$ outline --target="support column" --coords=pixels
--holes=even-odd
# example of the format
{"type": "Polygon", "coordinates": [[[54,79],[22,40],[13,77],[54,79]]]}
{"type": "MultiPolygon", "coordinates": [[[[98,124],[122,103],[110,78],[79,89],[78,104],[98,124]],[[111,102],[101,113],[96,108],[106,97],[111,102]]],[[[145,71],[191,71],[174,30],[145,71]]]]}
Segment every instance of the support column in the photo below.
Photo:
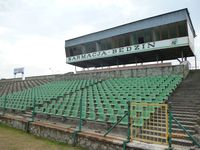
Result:
{"type": "Polygon", "coordinates": [[[184,55],[182,50],[181,53],[182,63],[184,60],[184,55]]]}
{"type": "Polygon", "coordinates": [[[75,75],[77,72],[76,66],[75,65],[75,75]]]}
{"type": "Polygon", "coordinates": [[[156,55],[157,65],[159,63],[158,56],[159,55],[156,55]]]}
{"type": "Polygon", "coordinates": [[[137,65],[137,58],[135,57],[136,67],[137,65]]]}

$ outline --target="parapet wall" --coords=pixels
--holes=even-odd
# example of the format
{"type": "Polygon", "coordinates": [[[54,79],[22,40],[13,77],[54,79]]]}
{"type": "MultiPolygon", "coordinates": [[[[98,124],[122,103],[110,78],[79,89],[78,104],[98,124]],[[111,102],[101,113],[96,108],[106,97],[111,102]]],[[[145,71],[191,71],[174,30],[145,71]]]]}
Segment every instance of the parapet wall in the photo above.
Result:
{"type": "Polygon", "coordinates": [[[52,75],[48,75],[38,76],[26,77],[25,80],[29,80],[38,79],[55,79],[61,75],[59,74],[56,74],[52,75]]]}
{"type": "Polygon", "coordinates": [[[172,65],[168,63],[163,64],[159,64],[139,66],[131,68],[132,67],[126,67],[111,69],[104,69],[95,71],[90,71],[76,72],[78,73],[70,76],[65,76],[65,79],[88,79],[92,78],[99,79],[116,78],[121,77],[125,78],[130,77],[137,77],[156,76],[169,75],[173,74],[178,75],[183,75],[183,77],[186,77],[189,71],[189,66],[187,62],[186,62],[179,65],[172,65]]]}
{"type": "Polygon", "coordinates": [[[22,78],[12,78],[8,79],[1,79],[0,81],[1,83],[8,82],[18,81],[22,81],[22,78]]]}

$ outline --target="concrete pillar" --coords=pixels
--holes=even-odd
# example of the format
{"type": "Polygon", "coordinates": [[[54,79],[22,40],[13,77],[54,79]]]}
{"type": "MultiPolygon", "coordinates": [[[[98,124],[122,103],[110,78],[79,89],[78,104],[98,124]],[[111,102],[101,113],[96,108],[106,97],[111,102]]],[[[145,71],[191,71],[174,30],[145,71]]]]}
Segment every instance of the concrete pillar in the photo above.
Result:
{"type": "Polygon", "coordinates": [[[181,51],[181,55],[182,61],[183,62],[184,58],[183,60],[184,56],[183,51],[181,51]]]}
{"type": "Polygon", "coordinates": [[[75,75],[77,72],[76,66],[75,65],[75,75]]]}
{"type": "Polygon", "coordinates": [[[157,65],[159,63],[159,59],[158,55],[156,55],[157,65]]]}

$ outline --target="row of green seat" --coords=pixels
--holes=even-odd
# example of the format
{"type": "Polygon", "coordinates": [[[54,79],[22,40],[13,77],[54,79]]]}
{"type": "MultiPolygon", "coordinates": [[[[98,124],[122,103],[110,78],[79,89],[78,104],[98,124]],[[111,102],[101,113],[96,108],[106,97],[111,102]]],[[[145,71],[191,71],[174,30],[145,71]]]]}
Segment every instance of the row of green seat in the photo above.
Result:
{"type": "MultiPolygon", "coordinates": [[[[67,95],[63,98],[59,100],[55,103],[53,102],[49,104],[47,103],[44,107],[37,108],[37,112],[42,114],[57,115],[55,116],[73,117],[78,118],[80,115],[79,110],[80,104],[80,100],[82,100],[83,112],[83,118],[88,120],[108,122],[115,122],[118,117],[122,117],[127,110],[127,100],[133,101],[138,103],[142,102],[151,103],[163,103],[173,91],[181,81],[182,77],[178,75],[170,75],[172,76],[156,77],[134,78],[119,78],[106,80],[92,85],[85,89],[76,92],[70,95],[67,95]],[[136,82],[142,84],[138,87],[141,91],[134,92],[135,86],[131,86],[136,82]],[[152,90],[143,90],[143,88],[147,89],[152,86],[153,86],[152,90]]],[[[150,114],[154,113],[156,108],[152,107],[147,109],[147,112],[142,109],[135,108],[135,114],[142,113],[142,119],[138,119],[135,117],[134,125],[139,126],[143,124],[144,120],[149,118],[150,114]]],[[[121,124],[126,124],[128,120],[127,118],[124,118],[121,124]]]]}
{"type": "Polygon", "coordinates": [[[81,89],[91,85],[94,84],[100,80],[96,79],[92,79],[90,80],[63,80],[50,82],[46,84],[36,87],[6,95],[0,97],[0,107],[5,107],[8,109],[14,109],[21,108],[18,110],[22,110],[21,107],[22,105],[23,110],[30,109],[32,106],[33,108],[33,101],[35,98],[36,104],[37,105],[41,105],[45,102],[51,102],[52,99],[56,100],[58,97],[62,97],[64,95],[72,93],[77,91],[81,89]],[[4,105],[4,101],[5,99],[5,103],[4,105]]]}

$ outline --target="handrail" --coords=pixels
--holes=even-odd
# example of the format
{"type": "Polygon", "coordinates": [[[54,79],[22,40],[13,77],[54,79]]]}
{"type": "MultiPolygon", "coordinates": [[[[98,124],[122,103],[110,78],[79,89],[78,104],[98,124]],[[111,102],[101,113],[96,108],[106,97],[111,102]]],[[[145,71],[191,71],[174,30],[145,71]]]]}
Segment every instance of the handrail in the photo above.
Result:
{"type": "Polygon", "coordinates": [[[200,143],[197,142],[199,141],[196,141],[196,139],[192,137],[192,135],[180,124],[176,118],[175,119],[173,115],[171,115],[172,118],[178,125],[189,137],[192,142],[200,148],[200,143]]]}
{"type": "Polygon", "coordinates": [[[105,132],[104,137],[112,131],[113,129],[114,128],[120,123],[122,119],[126,117],[128,114],[128,112],[126,112],[123,117],[120,118],[112,127],[108,129],[106,133],[105,132]]]}
{"type": "Polygon", "coordinates": [[[123,140],[123,150],[126,150],[126,144],[130,142],[130,101],[128,101],[128,110],[124,115],[124,116],[119,119],[112,127],[108,129],[106,133],[105,132],[104,137],[112,131],[114,127],[115,128],[122,120],[122,119],[126,117],[127,115],[128,117],[128,122],[127,127],[128,125],[127,134],[127,138],[124,142],[123,140]]]}

